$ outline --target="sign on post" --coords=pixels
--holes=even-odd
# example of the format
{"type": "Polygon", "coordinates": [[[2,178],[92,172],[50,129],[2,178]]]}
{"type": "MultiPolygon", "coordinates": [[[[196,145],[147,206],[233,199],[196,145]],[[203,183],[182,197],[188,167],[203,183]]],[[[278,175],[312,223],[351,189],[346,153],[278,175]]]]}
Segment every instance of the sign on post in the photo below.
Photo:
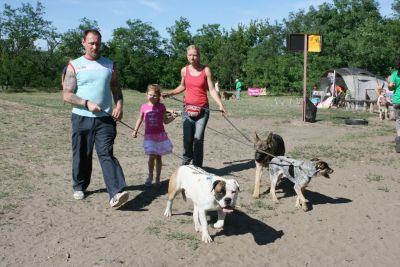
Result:
{"type": "Polygon", "coordinates": [[[318,52],[316,53],[322,52],[322,35],[320,34],[309,34],[297,33],[293,33],[288,35],[287,42],[287,47],[289,51],[297,52],[295,51],[303,52],[304,50],[304,39],[307,34],[307,51],[310,52],[318,52]]]}
{"type": "Polygon", "coordinates": [[[307,51],[310,52],[316,52],[318,53],[322,51],[322,37],[321,35],[311,34],[313,35],[308,35],[308,47],[307,51]]]}
{"type": "MultiPolygon", "coordinates": [[[[294,33],[288,35],[287,42],[287,47],[289,51],[303,51],[304,55],[304,62],[303,85],[303,121],[306,121],[306,107],[307,94],[306,90],[307,82],[307,56],[308,52],[317,52],[317,53],[322,51],[322,34],[312,34],[294,33]]],[[[314,120],[315,122],[315,117],[314,120]]]]}

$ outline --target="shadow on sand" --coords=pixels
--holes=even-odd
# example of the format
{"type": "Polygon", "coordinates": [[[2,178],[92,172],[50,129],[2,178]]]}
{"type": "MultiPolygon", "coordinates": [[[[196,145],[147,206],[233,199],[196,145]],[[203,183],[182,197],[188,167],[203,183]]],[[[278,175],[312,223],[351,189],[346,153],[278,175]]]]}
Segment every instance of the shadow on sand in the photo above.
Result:
{"type": "Polygon", "coordinates": [[[233,214],[227,216],[225,222],[224,229],[220,231],[214,236],[225,236],[242,235],[246,234],[251,233],[253,237],[255,242],[259,245],[266,245],[275,241],[283,236],[283,231],[281,230],[278,231],[260,221],[249,216],[243,212],[236,209],[233,214]]]}

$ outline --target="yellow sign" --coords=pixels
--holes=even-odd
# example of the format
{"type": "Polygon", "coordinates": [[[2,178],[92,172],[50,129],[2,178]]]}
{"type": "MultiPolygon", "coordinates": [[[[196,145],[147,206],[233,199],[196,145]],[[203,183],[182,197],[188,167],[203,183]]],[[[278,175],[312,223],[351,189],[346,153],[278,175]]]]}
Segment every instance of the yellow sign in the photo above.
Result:
{"type": "Polygon", "coordinates": [[[322,48],[321,35],[308,35],[308,52],[321,52],[322,48]]]}

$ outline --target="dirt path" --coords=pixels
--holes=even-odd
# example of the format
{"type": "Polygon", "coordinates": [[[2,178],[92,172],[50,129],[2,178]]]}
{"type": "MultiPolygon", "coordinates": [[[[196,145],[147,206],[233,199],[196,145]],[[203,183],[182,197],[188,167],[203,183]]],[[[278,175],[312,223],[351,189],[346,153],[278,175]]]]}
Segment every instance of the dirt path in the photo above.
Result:
{"type": "MultiPolygon", "coordinates": [[[[129,202],[116,211],[109,207],[100,169],[96,158],[88,197],[81,201],[73,201],[71,189],[70,113],[0,100],[1,123],[0,226],[0,266],[246,266],[397,266],[400,259],[399,250],[400,200],[399,155],[393,152],[393,122],[379,122],[377,118],[370,120],[369,126],[349,126],[321,121],[312,125],[294,120],[263,119],[250,117],[245,119],[232,116],[231,120],[239,125],[241,130],[250,136],[257,130],[263,138],[271,130],[284,136],[288,154],[305,159],[318,156],[329,162],[335,172],[330,179],[319,177],[312,181],[305,194],[313,205],[309,213],[295,209],[295,195],[289,183],[283,183],[278,192],[279,204],[273,204],[267,192],[263,175],[262,197],[256,201],[251,197],[255,174],[252,148],[208,129],[206,133],[205,166],[207,171],[223,176],[237,179],[241,188],[237,211],[228,216],[224,230],[210,229],[213,244],[202,244],[200,234],[195,233],[191,215],[192,205],[189,200],[186,204],[179,196],[175,203],[172,218],[163,218],[166,201],[167,178],[180,163],[180,159],[172,155],[163,158],[163,185],[161,189],[146,189],[143,185],[147,172],[147,160],[142,151],[142,139],[131,140],[130,130],[122,125],[117,126],[119,131],[114,150],[124,169],[130,194],[129,202]]],[[[208,126],[240,139],[240,135],[218,115],[212,115],[208,126]]],[[[178,154],[180,155],[182,138],[180,120],[166,126],[178,154]]],[[[126,119],[135,117],[127,112],[126,119]]]]}

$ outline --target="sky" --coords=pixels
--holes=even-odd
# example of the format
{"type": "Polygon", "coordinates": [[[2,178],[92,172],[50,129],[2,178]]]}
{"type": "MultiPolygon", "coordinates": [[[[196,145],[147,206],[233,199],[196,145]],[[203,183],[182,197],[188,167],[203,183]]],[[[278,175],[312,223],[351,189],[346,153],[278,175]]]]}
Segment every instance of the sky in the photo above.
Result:
{"type": "MultiPolygon", "coordinates": [[[[301,8],[307,11],[310,6],[317,7],[323,3],[333,3],[333,0],[203,0],[199,1],[183,0],[40,0],[45,8],[44,19],[49,20],[59,33],[64,33],[68,30],[77,28],[83,17],[97,21],[104,41],[109,41],[112,37],[113,30],[119,27],[127,27],[126,21],[137,19],[149,24],[159,32],[162,37],[169,38],[166,28],[173,26],[180,17],[185,17],[190,22],[192,35],[205,24],[220,24],[225,30],[236,29],[239,24],[248,24],[252,19],[269,20],[270,23],[279,22],[288,17],[290,12],[298,12],[301,8]]],[[[15,9],[21,7],[23,3],[29,3],[35,8],[37,0],[0,0],[0,12],[4,11],[4,2],[15,9]]],[[[391,4],[394,0],[379,0],[381,16],[392,16],[391,4]]]]}

